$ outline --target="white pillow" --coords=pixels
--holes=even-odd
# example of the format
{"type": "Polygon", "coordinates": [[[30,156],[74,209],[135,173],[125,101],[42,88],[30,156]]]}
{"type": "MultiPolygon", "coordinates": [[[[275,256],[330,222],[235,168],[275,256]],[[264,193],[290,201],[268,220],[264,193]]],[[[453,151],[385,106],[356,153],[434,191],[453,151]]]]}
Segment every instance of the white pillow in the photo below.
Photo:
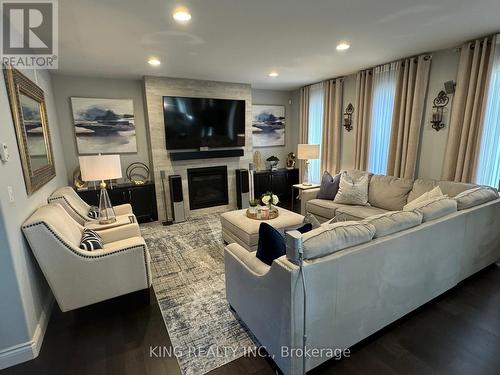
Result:
{"type": "Polygon", "coordinates": [[[408,211],[415,209],[421,202],[426,201],[430,199],[436,198],[444,195],[441,190],[439,186],[436,186],[435,188],[427,192],[426,192],[420,196],[409,202],[403,207],[403,210],[408,211]]]}
{"type": "Polygon", "coordinates": [[[365,173],[358,178],[355,178],[344,171],[341,175],[338,192],[334,199],[335,204],[336,203],[352,205],[367,205],[368,201],[368,190],[369,174],[365,173]]]}

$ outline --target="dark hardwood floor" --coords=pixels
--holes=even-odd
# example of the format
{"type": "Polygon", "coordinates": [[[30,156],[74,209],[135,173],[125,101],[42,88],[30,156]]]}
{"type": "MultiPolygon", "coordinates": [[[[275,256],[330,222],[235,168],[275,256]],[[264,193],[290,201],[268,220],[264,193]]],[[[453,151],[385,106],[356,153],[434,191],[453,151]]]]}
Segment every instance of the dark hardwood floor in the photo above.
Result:
{"type": "MultiPolygon", "coordinates": [[[[310,373],[318,374],[500,374],[500,266],[493,265],[463,282],[453,289],[353,347],[351,357],[338,361],[330,361],[310,373]]],[[[175,357],[159,358],[150,358],[150,346],[170,346],[170,341],[154,293],[152,292],[150,305],[144,303],[144,294],[137,293],[68,313],[61,313],[57,306],[54,308],[39,357],[34,360],[0,371],[0,375],[21,374],[166,374],[171,375],[180,373],[175,357]]],[[[272,364],[269,360],[259,358],[241,358],[211,372],[210,375],[248,374],[275,374],[272,364]]]]}

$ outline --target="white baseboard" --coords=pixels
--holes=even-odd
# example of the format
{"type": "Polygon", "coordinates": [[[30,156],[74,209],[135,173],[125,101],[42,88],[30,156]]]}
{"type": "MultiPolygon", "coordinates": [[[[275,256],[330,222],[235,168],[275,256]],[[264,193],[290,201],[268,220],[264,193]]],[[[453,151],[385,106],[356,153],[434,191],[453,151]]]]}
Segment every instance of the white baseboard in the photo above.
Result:
{"type": "Polygon", "coordinates": [[[40,351],[50,317],[54,301],[53,295],[49,292],[32,338],[30,341],[7,348],[0,351],[0,370],[9,367],[31,360],[37,357],[40,351]]]}

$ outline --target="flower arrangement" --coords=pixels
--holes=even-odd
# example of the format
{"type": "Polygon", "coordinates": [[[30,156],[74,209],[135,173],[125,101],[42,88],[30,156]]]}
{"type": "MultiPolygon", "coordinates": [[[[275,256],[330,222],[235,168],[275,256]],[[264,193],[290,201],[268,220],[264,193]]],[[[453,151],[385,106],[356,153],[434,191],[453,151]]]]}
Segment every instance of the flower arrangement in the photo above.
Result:
{"type": "Polygon", "coordinates": [[[277,195],[276,195],[271,192],[267,192],[261,196],[261,201],[264,205],[268,205],[270,209],[273,204],[276,205],[279,203],[279,199],[277,195]]]}

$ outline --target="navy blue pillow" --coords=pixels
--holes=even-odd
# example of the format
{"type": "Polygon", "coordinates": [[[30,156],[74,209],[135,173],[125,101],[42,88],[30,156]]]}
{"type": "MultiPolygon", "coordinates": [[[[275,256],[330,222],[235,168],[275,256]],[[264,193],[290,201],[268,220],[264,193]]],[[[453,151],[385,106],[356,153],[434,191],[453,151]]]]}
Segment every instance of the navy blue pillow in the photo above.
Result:
{"type": "Polygon", "coordinates": [[[322,177],[321,182],[320,189],[317,195],[317,199],[323,199],[334,200],[335,197],[339,189],[340,179],[340,174],[332,176],[329,172],[325,171],[322,177]]]}
{"type": "MultiPolygon", "coordinates": [[[[258,246],[256,254],[257,258],[268,265],[272,264],[273,260],[278,258],[286,254],[286,248],[285,239],[282,233],[267,223],[261,223],[259,227],[259,235],[258,246]]],[[[308,223],[296,229],[301,233],[305,233],[312,230],[312,224],[308,223]]]]}

